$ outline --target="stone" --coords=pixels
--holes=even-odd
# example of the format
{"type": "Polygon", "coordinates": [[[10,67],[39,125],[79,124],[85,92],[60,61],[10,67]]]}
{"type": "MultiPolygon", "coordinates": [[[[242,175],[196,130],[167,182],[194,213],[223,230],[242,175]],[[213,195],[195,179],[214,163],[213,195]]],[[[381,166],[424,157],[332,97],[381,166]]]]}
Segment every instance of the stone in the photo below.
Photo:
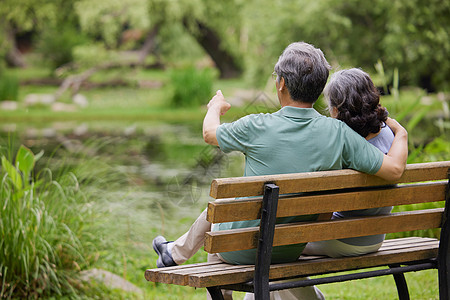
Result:
{"type": "Polygon", "coordinates": [[[89,103],[88,102],[87,98],[84,95],[80,94],[75,94],[72,98],[73,103],[82,108],[83,108],[87,107],[89,103]]]}
{"type": "Polygon", "coordinates": [[[24,101],[24,105],[27,106],[31,106],[35,105],[39,103],[39,96],[36,94],[29,94],[25,97],[24,101]]]}
{"type": "Polygon", "coordinates": [[[55,102],[56,100],[55,96],[52,94],[29,94],[25,97],[24,101],[24,105],[28,107],[31,106],[40,105],[49,106],[55,102]]]}
{"type": "Polygon", "coordinates": [[[75,105],[71,104],[67,104],[59,102],[54,102],[51,107],[52,111],[57,112],[72,112],[77,111],[77,107],[75,105]]]}
{"type": "Polygon", "coordinates": [[[0,102],[0,106],[1,110],[8,110],[10,111],[17,110],[18,106],[18,103],[15,101],[11,101],[5,100],[0,102]]]}
{"type": "Polygon", "coordinates": [[[87,124],[84,123],[74,128],[73,133],[78,136],[81,136],[88,133],[89,128],[87,124]]]}
{"type": "Polygon", "coordinates": [[[136,125],[131,125],[133,126],[126,127],[124,130],[124,135],[126,136],[130,136],[136,133],[136,127],[137,129],[136,125]]]}
{"type": "Polygon", "coordinates": [[[102,283],[111,288],[116,289],[120,289],[127,292],[131,292],[135,293],[142,294],[142,290],[130,282],[115,274],[105,270],[99,269],[94,268],[94,269],[83,271],[81,273],[81,280],[88,281],[95,280],[102,283]]]}
{"type": "Polygon", "coordinates": [[[2,131],[5,132],[15,132],[17,129],[17,124],[13,123],[7,123],[9,124],[4,124],[2,127],[2,131]]]}

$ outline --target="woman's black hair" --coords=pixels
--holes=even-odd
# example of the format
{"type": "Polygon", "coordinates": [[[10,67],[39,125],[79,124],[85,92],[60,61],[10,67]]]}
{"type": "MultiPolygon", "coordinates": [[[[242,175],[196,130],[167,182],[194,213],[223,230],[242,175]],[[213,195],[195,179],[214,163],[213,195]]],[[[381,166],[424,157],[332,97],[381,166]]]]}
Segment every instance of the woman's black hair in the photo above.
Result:
{"type": "Polygon", "coordinates": [[[325,97],[328,99],[330,108],[337,108],[337,116],[336,118],[344,122],[361,136],[366,137],[371,133],[376,133],[380,130],[387,118],[388,114],[387,110],[380,105],[380,96],[379,92],[373,83],[369,75],[360,69],[354,68],[353,69],[343,70],[334,73],[324,91],[325,97]]]}

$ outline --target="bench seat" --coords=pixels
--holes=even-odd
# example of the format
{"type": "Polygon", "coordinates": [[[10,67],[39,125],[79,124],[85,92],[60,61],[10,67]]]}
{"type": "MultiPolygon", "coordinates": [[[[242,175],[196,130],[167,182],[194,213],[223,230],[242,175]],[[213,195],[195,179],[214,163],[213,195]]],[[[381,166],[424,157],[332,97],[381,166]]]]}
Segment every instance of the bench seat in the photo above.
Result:
{"type": "MultiPolygon", "coordinates": [[[[309,276],[366,268],[407,263],[413,261],[424,261],[436,258],[439,246],[439,240],[431,238],[412,237],[410,238],[404,238],[388,240],[384,241],[383,245],[378,252],[354,257],[332,258],[324,256],[301,256],[298,261],[294,263],[278,264],[271,265],[269,275],[271,280],[284,279],[294,276],[309,276]]],[[[253,279],[254,271],[254,265],[234,265],[223,263],[199,263],[197,264],[183,265],[158,269],[150,269],[146,271],[145,276],[147,280],[157,282],[201,288],[215,286],[219,286],[243,283],[253,279]]]]}

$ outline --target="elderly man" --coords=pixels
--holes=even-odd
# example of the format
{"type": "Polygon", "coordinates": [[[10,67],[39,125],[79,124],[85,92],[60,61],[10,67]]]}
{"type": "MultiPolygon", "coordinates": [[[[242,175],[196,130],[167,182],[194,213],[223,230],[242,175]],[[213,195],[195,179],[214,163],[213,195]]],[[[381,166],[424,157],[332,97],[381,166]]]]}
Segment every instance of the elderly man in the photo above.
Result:
{"type": "MultiPolygon", "coordinates": [[[[313,105],[322,92],[328,78],[330,67],[321,50],[301,41],[290,45],[284,50],[275,66],[277,96],[281,106],[280,110],[271,114],[256,114],[246,116],[232,123],[220,124],[220,116],[226,113],[230,107],[219,90],[209,103],[203,126],[203,135],[206,143],[217,146],[224,152],[239,151],[245,155],[245,167],[244,176],[248,176],[306,172],[350,168],[381,177],[387,180],[397,180],[402,174],[406,165],[407,153],[407,133],[398,123],[392,120],[388,124],[396,136],[389,152],[385,155],[341,121],[323,116],[313,109],[313,105]]],[[[153,240],[153,247],[159,256],[157,266],[162,267],[183,263],[203,246],[204,233],[211,230],[210,224],[206,220],[206,209],[194,223],[188,232],[174,242],[167,242],[161,235],[153,240]]],[[[209,261],[219,259],[232,264],[250,264],[255,262],[256,250],[245,250],[218,254],[216,257],[208,256],[209,261]]],[[[272,263],[278,263],[296,261],[306,244],[298,244],[273,248],[272,263]]],[[[277,292],[282,299],[320,299],[324,297],[317,288],[311,287],[277,292]]],[[[252,221],[223,223],[211,229],[220,230],[258,226],[258,220],[252,221]]],[[[281,223],[296,222],[312,216],[297,216],[277,220],[281,223]]]]}

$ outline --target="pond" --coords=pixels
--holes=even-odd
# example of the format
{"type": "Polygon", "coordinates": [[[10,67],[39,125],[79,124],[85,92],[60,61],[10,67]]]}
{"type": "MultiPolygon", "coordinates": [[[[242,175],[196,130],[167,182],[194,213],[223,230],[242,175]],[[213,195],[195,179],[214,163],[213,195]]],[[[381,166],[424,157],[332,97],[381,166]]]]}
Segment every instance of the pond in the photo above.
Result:
{"type": "MultiPolygon", "coordinates": [[[[218,148],[207,145],[202,139],[201,124],[172,124],[152,122],[57,122],[49,124],[33,123],[0,124],[2,145],[13,144],[16,150],[21,143],[36,153],[44,150],[44,156],[38,161],[35,173],[48,167],[55,175],[71,171],[77,174],[81,187],[93,194],[93,206],[101,215],[108,232],[124,234],[126,239],[147,245],[151,244],[150,234],[165,234],[175,237],[184,231],[211,199],[209,195],[209,187],[212,179],[219,177],[241,176],[243,172],[244,157],[239,154],[224,155],[218,148]]],[[[107,232],[104,237],[111,239],[107,232]]]]}

